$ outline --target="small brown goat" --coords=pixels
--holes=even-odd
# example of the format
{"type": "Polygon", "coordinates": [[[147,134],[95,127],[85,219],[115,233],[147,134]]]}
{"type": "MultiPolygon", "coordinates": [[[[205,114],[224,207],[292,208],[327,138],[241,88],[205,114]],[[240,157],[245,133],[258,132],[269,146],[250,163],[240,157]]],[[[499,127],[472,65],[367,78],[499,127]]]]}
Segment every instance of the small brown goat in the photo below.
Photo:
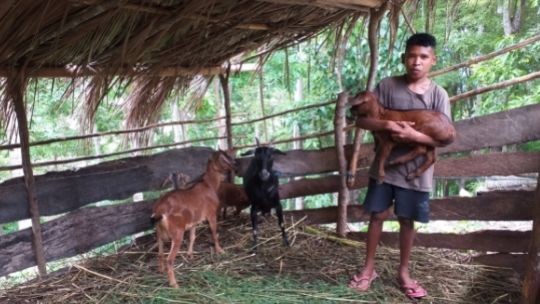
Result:
{"type": "Polygon", "coordinates": [[[190,230],[190,237],[188,251],[188,257],[192,257],[195,238],[195,226],[205,220],[208,221],[217,254],[224,252],[219,243],[217,235],[217,214],[219,207],[219,200],[217,194],[217,190],[224,178],[224,173],[233,169],[234,165],[234,158],[226,152],[220,150],[213,153],[207,164],[206,170],[199,182],[195,183],[187,189],[180,189],[171,191],[162,196],[154,205],[152,217],[156,222],[156,228],[159,256],[159,267],[161,272],[167,271],[169,283],[172,287],[178,287],[174,272],[174,264],[175,258],[182,244],[185,230],[190,230]],[[164,242],[171,239],[171,248],[165,264],[163,251],[164,242]]]}
{"type": "MultiPolygon", "coordinates": [[[[428,110],[392,110],[384,108],[379,102],[375,94],[371,92],[361,92],[349,100],[349,104],[352,105],[351,111],[357,115],[375,119],[396,121],[413,122],[412,127],[418,131],[423,133],[429,136],[438,143],[438,146],[445,146],[452,143],[455,139],[456,133],[455,129],[450,119],[444,114],[440,112],[428,110]]],[[[435,147],[413,143],[409,143],[415,146],[410,152],[390,162],[389,165],[403,164],[415,158],[420,155],[425,155],[427,160],[414,172],[410,173],[407,177],[408,181],[419,176],[429,168],[436,160],[435,147]]],[[[380,183],[384,180],[385,172],[385,162],[394,146],[400,144],[392,139],[390,132],[386,131],[372,131],[377,144],[376,159],[378,166],[378,180],[380,183]]]]}
{"type": "Polygon", "coordinates": [[[242,186],[226,182],[222,182],[218,190],[218,195],[220,202],[222,210],[222,215],[224,219],[226,216],[226,212],[228,207],[234,207],[235,211],[234,216],[238,216],[242,210],[250,206],[250,202],[242,186]]]}

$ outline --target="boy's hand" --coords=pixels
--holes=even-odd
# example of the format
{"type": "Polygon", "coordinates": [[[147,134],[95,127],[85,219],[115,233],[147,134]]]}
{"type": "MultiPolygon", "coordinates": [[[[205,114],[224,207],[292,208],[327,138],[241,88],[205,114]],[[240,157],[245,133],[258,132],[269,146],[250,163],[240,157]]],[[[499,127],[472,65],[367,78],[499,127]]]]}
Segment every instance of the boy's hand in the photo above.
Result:
{"type": "Polygon", "coordinates": [[[414,126],[414,122],[408,121],[395,121],[390,124],[388,129],[391,133],[392,139],[397,142],[403,143],[407,143],[414,142],[416,138],[418,132],[411,126],[414,126]]]}

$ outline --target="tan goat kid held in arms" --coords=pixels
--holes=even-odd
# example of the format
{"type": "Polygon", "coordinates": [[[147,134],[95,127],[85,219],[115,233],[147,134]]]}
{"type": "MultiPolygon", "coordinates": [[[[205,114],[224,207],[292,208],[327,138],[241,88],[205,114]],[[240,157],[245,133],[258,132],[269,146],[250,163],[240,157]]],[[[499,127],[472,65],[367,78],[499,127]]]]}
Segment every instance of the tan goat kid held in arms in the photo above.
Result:
{"type": "Polygon", "coordinates": [[[183,241],[185,229],[190,231],[189,245],[187,255],[191,258],[193,254],[193,247],[195,239],[196,225],[207,219],[210,228],[216,252],[220,254],[224,252],[219,243],[217,233],[217,217],[220,204],[217,194],[217,190],[224,179],[224,174],[234,169],[234,158],[231,153],[219,150],[211,155],[204,174],[196,183],[185,189],[175,189],[165,194],[154,203],[152,218],[155,222],[158,246],[159,269],[162,273],[166,269],[170,286],[178,287],[174,272],[174,261],[183,241]],[[171,240],[171,249],[165,262],[164,254],[164,242],[171,240]]]}
{"type": "MultiPolygon", "coordinates": [[[[373,93],[368,91],[364,91],[349,99],[349,105],[351,105],[351,112],[359,117],[361,116],[374,119],[396,121],[409,124],[416,130],[427,135],[437,142],[438,147],[446,146],[452,143],[456,136],[456,131],[450,119],[443,113],[435,111],[422,109],[416,110],[391,110],[383,107],[379,102],[377,96],[373,93]]],[[[436,160],[435,147],[412,142],[408,143],[402,143],[395,140],[389,131],[384,130],[380,131],[372,131],[376,144],[376,161],[378,165],[378,179],[379,183],[383,182],[385,174],[385,162],[393,148],[397,145],[404,144],[415,147],[409,152],[388,163],[389,166],[403,164],[414,159],[420,155],[425,155],[425,161],[416,171],[409,173],[406,180],[411,180],[423,174],[436,160]]]]}

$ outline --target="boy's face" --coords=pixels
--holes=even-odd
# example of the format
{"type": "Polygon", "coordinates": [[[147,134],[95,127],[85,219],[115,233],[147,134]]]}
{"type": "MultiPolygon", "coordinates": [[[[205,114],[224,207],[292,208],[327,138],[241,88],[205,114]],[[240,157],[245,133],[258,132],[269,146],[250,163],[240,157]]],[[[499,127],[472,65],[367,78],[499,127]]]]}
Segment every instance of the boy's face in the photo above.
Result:
{"type": "Polygon", "coordinates": [[[410,80],[414,81],[426,78],[431,68],[436,62],[436,57],[434,51],[432,47],[428,47],[412,45],[402,56],[402,61],[405,66],[408,76],[410,80]]]}

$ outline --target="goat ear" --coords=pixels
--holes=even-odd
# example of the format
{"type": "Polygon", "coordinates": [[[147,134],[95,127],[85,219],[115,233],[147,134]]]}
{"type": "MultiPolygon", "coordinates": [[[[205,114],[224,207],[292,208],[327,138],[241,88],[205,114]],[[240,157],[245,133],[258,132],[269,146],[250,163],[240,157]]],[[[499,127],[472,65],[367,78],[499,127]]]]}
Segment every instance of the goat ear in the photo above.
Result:
{"type": "Polygon", "coordinates": [[[260,146],[260,142],[258,137],[255,137],[256,145],[258,148],[260,146]]]}
{"type": "Polygon", "coordinates": [[[241,156],[245,156],[252,155],[254,154],[254,150],[252,149],[249,150],[240,154],[241,156]]]}
{"type": "Polygon", "coordinates": [[[272,152],[276,154],[285,155],[286,155],[286,153],[278,149],[274,148],[273,148],[272,152]]]}

